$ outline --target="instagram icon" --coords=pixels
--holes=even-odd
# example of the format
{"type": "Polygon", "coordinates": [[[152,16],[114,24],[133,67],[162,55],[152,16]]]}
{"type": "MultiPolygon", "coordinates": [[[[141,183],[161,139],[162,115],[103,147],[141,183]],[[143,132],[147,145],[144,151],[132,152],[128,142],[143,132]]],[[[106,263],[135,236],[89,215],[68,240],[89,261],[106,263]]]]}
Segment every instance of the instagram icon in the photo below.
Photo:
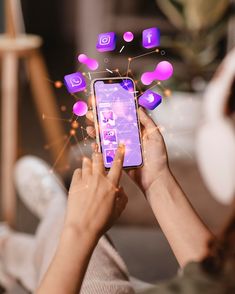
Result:
{"type": "Polygon", "coordinates": [[[112,51],[115,50],[116,46],[116,34],[113,32],[106,32],[108,33],[103,33],[98,35],[98,41],[97,39],[96,49],[100,52],[112,51]]]}

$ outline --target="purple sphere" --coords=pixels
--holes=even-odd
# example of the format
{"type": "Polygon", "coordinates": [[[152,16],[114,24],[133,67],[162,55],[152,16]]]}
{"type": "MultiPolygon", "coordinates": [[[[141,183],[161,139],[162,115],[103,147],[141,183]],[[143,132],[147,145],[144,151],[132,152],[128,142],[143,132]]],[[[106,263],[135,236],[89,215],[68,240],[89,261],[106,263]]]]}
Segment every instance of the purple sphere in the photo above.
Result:
{"type": "Polygon", "coordinates": [[[88,107],[86,102],[82,101],[79,101],[75,103],[73,107],[73,113],[78,116],[82,116],[86,115],[87,111],[88,111],[88,107]]]}
{"type": "Polygon", "coordinates": [[[173,67],[171,63],[167,61],[161,61],[157,66],[154,72],[154,76],[156,80],[166,80],[170,78],[173,74],[173,67]]]}
{"type": "Polygon", "coordinates": [[[134,38],[134,36],[132,32],[128,31],[129,32],[125,32],[123,36],[123,39],[127,42],[131,42],[134,38]]]}

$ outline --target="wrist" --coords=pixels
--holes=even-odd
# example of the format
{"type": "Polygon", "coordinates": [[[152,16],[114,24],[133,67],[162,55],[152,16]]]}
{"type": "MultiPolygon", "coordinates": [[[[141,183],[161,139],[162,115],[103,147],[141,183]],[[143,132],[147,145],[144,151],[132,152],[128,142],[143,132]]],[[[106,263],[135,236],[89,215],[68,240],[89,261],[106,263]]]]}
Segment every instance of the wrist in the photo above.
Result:
{"type": "Polygon", "coordinates": [[[75,243],[76,244],[81,243],[79,242],[85,243],[91,247],[95,247],[98,242],[99,238],[98,234],[95,233],[87,230],[85,228],[81,228],[73,224],[69,223],[65,223],[62,233],[61,241],[62,240],[70,240],[70,241],[75,243]]]}
{"type": "Polygon", "coordinates": [[[152,197],[158,197],[158,195],[162,195],[163,190],[167,189],[168,190],[172,184],[172,183],[174,180],[174,178],[169,168],[170,167],[166,167],[161,173],[151,184],[146,191],[146,197],[149,203],[152,197]]]}

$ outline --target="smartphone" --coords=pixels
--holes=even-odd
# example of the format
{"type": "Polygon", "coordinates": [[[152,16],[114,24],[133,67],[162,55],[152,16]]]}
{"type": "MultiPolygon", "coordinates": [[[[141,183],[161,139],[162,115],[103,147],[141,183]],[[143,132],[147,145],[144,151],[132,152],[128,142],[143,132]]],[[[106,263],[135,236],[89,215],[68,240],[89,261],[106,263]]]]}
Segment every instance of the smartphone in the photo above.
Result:
{"type": "Polygon", "coordinates": [[[130,78],[126,77],[122,77],[118,78],[111,78],[97,79],[92,82],[92,87],[93,97],[92,101],[95,121],[96,136],[100,151],[103,155],[104,165],[108,170],[111,166],[115,156],[115,153],[119,143],[123,143],[125,146],[125,155],[123,167],[126,168],[134,168],[141,167],[143,163],[140,129],[140,125],[137,110],[138,108],[134,81],[130,78]]]}

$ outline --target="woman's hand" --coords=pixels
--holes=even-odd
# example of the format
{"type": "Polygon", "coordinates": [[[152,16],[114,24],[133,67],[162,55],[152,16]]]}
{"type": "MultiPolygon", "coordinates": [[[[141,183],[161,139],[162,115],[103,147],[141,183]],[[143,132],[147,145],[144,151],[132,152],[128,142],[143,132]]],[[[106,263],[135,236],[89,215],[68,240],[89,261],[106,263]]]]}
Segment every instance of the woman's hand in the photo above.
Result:
{"type": "Polygon", "coordinates": [[[145,112],[141,107],[139,110],[139,116],[142,127],[142,135],[143,157],[144,163],[142,168],[134,170],[130,172],[131,177],[137,182],[145,194],[149,189],[153,182],[161,177],[164,173],[169,172],[167,152],[163,138],[157,126],[149,116],[145,112]]]}
{"type": "Polygon", "coordinates": [[[98,238],[108,229],[110,228],[113,223],[120,215],[126,206],[127,198],[122,188],[119,188],[119,182],[122,170],[124,155],[124,146],[120,145],[118,148],[110,171],[106,175],[101,153],[94,152],[91,160],[87,158],[83,159],[82,169],[77,169],[74,173],[69,192],[67,213],[65,223],[65,228],[69,226],[74,228],[79,232],[88,232],[98,238]]]}
{"type": "MultiPolygon", "coordinates": [[[[139,117],[143,128],[142,131],[143,155],[144,163],[143,167],[130,171],[129,174],[138,184],[145,194],[155,180],[160,178],[162,174],[169,172],[167,154],[165,144],[162,136],[158,128],[151,118],[146,114],[142,108],[139,108],[139,117]]],[[[95,138],[95,131],[93,126],[87,126],[87,132],[91,137],[95,138]]],[[[88,119],[93,122],[93,115],[90,110],[87,114],[88,119]]]]}
{"type": "Polygon", "coordinates": [[[84,157],[82,168],[75,171],[72,181],[69,193],[67,212],[64,226],[59,244],[56,253],[44,278],[36,293],[41,294],[47,293],[54,294],[61,294],[65,293],[70,294],[80,292],[83,279],[93,251],[101,235],[109,228],[124,209],[127,202],[127,198],[122,189],[118,189],[123,163],[125,149],[122,145],[118,147],[111,169],[107,175],[105,173],[102,156],[99,152],[94,152],[92,160],[84,157]]]}

